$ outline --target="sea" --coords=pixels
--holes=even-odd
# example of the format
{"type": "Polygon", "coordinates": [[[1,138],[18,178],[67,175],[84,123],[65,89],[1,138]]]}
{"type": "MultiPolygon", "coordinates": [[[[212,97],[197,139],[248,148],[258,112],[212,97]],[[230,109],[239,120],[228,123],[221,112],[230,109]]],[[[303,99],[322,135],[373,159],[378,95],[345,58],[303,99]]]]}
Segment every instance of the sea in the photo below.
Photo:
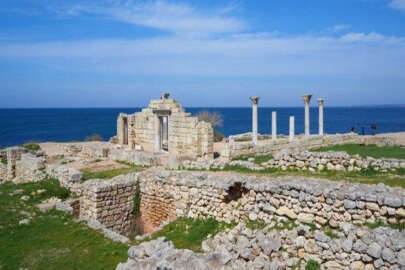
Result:
{"type": "MultiPolygon", "coordinates": [[[[74,109],[0,109],[0,148],[23,144],[29,142],[42,142],[49,141],[58,142],[81,141],[94,134],[100,135],[105,141],[116,134],[117,117],[120,112],[133,113],[141,110],[141,108],[76,108],[74,109]]],[[[381,133],[405,131],[405,106],[390,106],[386,107],[376,106],[369,106],[365,107],[324,107],[324,131],[329,134],[350,132],[352,128],[358,134],[374,134],[371,125],[375,124],[376,128],[375,133],[381,133]]],[[[295,131],[298,135],[304,132],[304,107],[258,107],[259,134],[271,134],[271,111],[277,111],[277,128],[278,134],[289,134],[289,116],[295,116],[295,131]]],[[[218,112],[223,117],[223,125],[216,129],[227,136],[251,131],[252,107],[200,108],[193,107],[184,109],[188,112],[195,114],[204,111],[218,112]]],[[[310,109],[310,129],[312,134],[318,134],[318,109],[315,107],[310,109]]]]}

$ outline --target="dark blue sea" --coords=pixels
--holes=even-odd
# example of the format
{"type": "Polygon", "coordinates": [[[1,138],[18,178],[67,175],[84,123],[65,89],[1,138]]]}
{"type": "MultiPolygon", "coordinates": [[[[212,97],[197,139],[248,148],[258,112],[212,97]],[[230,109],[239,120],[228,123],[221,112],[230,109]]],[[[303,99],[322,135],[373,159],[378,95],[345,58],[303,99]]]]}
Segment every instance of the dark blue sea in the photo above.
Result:
{"type": "MultiPolygon", "coordinates": [[[[84,108],[82,109],[0,109],[0,147],[19,145],[31,141],[41,142],[46,141],[80,141],[93,134],[100,134],[106,141],[116,133],[116,120],[119,112],[132,113],[138,111],[142,108],[84,108]]],[[[405,131],[405,107],[324,107],[324,127],[326,133],[348,133],[353,125],[356,132],[361,134],[364,128],[365,134],[372,134],[371,124],[376,124],[378,133],[405,131]]],[[[289,117],[294,114],[296,133],[303,133],[304,125],[304,107],[279,108],[259,107],[259,132],[263,134],[270,133],[271,125],[271,111],[278,111],[278,133],[288,134],[288,125],[289,117]]],[[[220,112],[223,119],[223,126],[217,129],[226,135],[248,132],[251,130],[251,108],[185,108],[189,112],[194,114],[204,110],[220,112]]],[[[311,108],[311,133],[318,133],[318,108],[311,108]]]]}

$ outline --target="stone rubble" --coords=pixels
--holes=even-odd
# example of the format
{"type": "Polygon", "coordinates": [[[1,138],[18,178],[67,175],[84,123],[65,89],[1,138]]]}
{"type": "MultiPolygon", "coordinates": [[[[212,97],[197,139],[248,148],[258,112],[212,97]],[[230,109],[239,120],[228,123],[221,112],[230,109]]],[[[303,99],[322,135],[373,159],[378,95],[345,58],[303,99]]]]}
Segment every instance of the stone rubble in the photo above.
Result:
{"type": "Polygon", "coordinates": [[[305,225],[297,225],[291,228],[275,229],[277,224],[273,221],[273,224],[263,229],[251,230],[242,222],[232,229],[209,238],[202,243],[204,254],[193,253],[192,251],[175,249],[172,243],[162,238],[131,247],[128,251],[128,262],[118,264],[116,270],[133,269],[280,269],[305,269],[306,262],[314,260],[321,264],[324,269],[380,269],[384,270],[393,269],[405,269],[405,231],[400,232],[386,227],[381,227],[374,229],[354,226],[348,223],[341,223],[342,231],[335,230],[332,237],[327,235],[323,230],[313,229],[305,225]]]}

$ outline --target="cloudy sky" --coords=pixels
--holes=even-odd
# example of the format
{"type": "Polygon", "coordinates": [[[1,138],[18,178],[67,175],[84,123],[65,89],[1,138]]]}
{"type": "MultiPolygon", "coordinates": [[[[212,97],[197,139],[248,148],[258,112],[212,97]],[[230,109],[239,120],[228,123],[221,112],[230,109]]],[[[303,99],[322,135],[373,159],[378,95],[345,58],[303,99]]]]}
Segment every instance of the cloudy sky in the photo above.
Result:
{"type": "Polygon", "coordinates": [[[250,106],[249,95],[259,95],[261,106],[296,106],[302,104],[301,95],[307,92],[326,99],[325,105],[405,104],[405,0],[294,0],[232,1],[212,0],[190,1],[80,0],[0,0],[0,107],[126,107],[143,106],[163,92],[169,92],[186,106],[250,106]]]}

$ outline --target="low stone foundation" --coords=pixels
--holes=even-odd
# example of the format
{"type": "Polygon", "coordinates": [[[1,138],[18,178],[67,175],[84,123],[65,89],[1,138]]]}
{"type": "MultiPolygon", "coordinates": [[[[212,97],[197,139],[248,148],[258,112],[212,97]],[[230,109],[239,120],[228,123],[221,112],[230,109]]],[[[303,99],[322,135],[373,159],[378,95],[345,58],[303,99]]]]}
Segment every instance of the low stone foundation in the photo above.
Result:
{"type": "Polygon", "coordinates": [[[362,158],[358,155],[351,156],[345,152],[311,152],[307,151],[299,152],[286,150],[288,151],[282,151],[273,155],[273,159],[261,165],[265,168],[267,167],[297,169],[322,170],[326,169],[330,170],[347,171],[366,169],[370,168],[379,171],[385,172],[393,170],[397,170],[401,168],[405,168],[405,160],[383,158],[381,159],[375,159],[370,157],[366,158],[362,158]]]}
{"type": "Polygon", "coordinates": [[[252,141],[237,141],[231,138],[229,140],[225,145],[223,150],[220,156],[231,159],[239,156],[253,154],[260,154],[258,155],[270,154],[282,150],[292,150],[301,151],[316,148],[340,144],[347,144],[351,143],[356,144],[367,144],[386,145],[390,145],[394,144],[394,140],[390,138],[371,136],[360,136],[354,133],[349,133],[345,134],[340,134],[319,136],[315,135],[309,137],[301,136],[297,136],[291,143],[288,138],[279,138],[275,140],[268,139],[259,141],[257,145],[254,145],[252,141]]]}
{"type": "Polygon", "coordinates": [[[357,224],[379,220],[394,224],[405,221],[405,191],[400,188],[392,188],[381,184],[377,185],[355,184],[312,179],[298,179],[286,178],[282,179],[260,178],[253,176],[218,175],[183,171],[161,171],[152,169],[143,172],[120,176],[113,179],[104,181],[96,180],[87,181],[83,186],[85,191],[81,203],[81,215],[90,219],[94,219],[118,232],[123,232],[128,228],[133,204],[134,184],[139,180],[143,202],[141,208],[142,216],[147,223],[149,232],[164,222],[179,217],[188,217],[199,218],[212,217],[225,222],[250,220],[261,220],[269,224],[274,217],[286,217],[304,223],[316,223],[333,227],[338,227],[340,222],[349,222],[357,224]]]}
{"type": "Polygon", "coordinates": [[[82,186],[81,181],[83,178],[83,173],[75,169],[64,165],[58,164],[50,164],[46,166],[46,173],[50,176],[56,179],[58,179],[61,185],[62,186],[69,189],[73,193],[78,195],[82,194],[82,186]]]}

